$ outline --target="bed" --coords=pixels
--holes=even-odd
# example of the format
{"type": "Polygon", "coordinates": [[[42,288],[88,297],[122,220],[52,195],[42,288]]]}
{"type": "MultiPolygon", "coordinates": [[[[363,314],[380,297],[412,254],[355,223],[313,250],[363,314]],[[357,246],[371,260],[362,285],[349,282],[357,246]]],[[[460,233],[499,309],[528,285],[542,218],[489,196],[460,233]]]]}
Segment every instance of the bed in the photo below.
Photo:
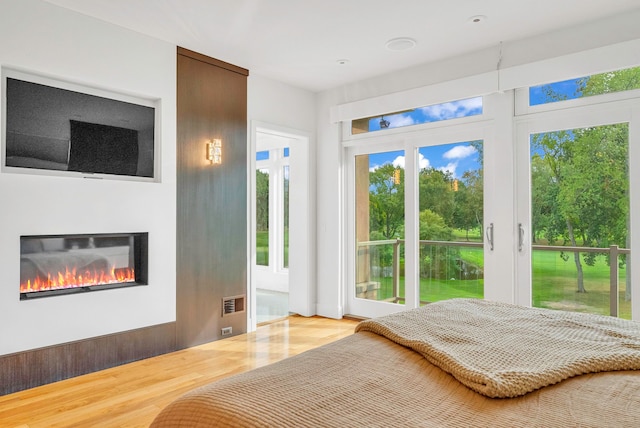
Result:
{"type": "Polygon", "coordinates": [[[361,322],[353,335],[276,363],[218,381],[190,392],[171,403],[156,417],[151,427],[559,427],[640,427],[640,345],[640,323],[610,317],[523,307],[477,299],[452,299],[391,315],[361,322]]]}

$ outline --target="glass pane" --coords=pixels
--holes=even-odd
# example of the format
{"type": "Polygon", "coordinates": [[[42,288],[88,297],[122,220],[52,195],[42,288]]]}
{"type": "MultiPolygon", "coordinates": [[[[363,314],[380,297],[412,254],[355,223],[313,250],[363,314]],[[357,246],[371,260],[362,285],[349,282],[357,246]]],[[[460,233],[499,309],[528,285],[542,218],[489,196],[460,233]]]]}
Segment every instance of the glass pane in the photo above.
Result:
{"type": "Polygon", "coordinates": [[[479,115],[483,113],[483,97],[471,98],[422,107],[410,110],[354,120],[352,122],[352,134],[364,133],[394,128],[453,119],[464,117],[479,115]]]}
{"type": "Polygon", "coordinates": [[[287,147],[288,148],[284,148],[283,153],[283,157],[289,157],[289,148],[287,147]]]}
{"type": "Polygon", "coordinates": [[[531,106],[550,103],[572,99],[636,89],[640,88],[640,67],[627,69],[604,73],[536,86],[529,88],[529,105],[531,106]]]}
{"type": "Polygon", "coordinates": [[[267,150],[263,151],[256,152],[256,159],[257,161],[264,160],[268,160],[269,158],[269,151],[267,150]]]}
{"type": "Polygon", "coordinates": [[[419,196],[420,248],[420,298],[421,304],[457,297],[483,298],[483,184],[482,141],[473,141],[452,144],[424,147],[419,150],[419,196]]]}
{"type": "Polygon", "coordinates": [[[284,215],[284,224],[283,231],[284,235],[283,240],[284,245],[283,250],[283,257],[284,263],[283,267],[288,269],[289,265],[289,182],[289,166],[283,166],[283,178],[284,182],[283,189],[284,193],[283,197],[284,207],[283,211],[284,215]]]}
{"type": "Polygon", "coordinates": [[[610,259],[610,246],[629,249],[630,237],[629,233],[628,123],[536,134],[530,137],[532,217],[531,231],[532,253],[532,289],[534,306],[610,315],[610,268],[618,268],[620,317],[630,318],[630,287],[626,287],[628,267],[625,256],[618,256],[615,261],[610,259]],[[582,247],[601,248],[596,252],[578,251],[582,247]]]}
{"type": "Polygon", "coordinates": [[[390,152],[356,156],[356,197],[356,239],[357,247],[356,270],[356,297],[365,299],[404,304],[405,297],[404,288],[404,151],[390,152]]]}
{"type": "Polygon", "coordinates": [[[269,266],[269,173],[268,169],[258,169],[256,172],[256,265],[269,266]]]}

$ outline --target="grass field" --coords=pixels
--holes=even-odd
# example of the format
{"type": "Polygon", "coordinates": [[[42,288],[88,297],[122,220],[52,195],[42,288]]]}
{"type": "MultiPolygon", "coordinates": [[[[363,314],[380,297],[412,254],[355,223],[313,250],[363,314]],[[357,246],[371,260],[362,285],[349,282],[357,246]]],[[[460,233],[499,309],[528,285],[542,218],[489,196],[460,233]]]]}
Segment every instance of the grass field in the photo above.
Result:
{"type": "MultiPolygon", "coordinates": [[[[269,231],[256,231],[256,264],[262,266],[269,266],[269,231]]],[[[289,251],[289,237],[288,230],[289,229],[285,230],[284,243],[285,246],[284,251],[284,268],[288,267],[289,251]]]]}
{"type": "Polygon", "coordinates": [[[269,266],[269,236],[268,231],[257,231],[256,234],[256,264],[262,266],[269,266]]]}
{"type": "MultiPolygon", "coordinates": [[[[533,280],[533,305],[537,307],[543,307],[555,309],[566,309],[575,311],[595,313],[609,315],[609,266],[606,262],[604,257],[598,257],[593,267],[582,263],[586,293],[577,293],[577,270],[572,256],[565,262],[560,256],[559,252],[543,251],[533,251],[533,258],[532,272],[533,280]]],[[[622,267],[619,271],[619,317],[629,319],[631,315],[630,302],[625,300],[626,269],[622,267]]]]}

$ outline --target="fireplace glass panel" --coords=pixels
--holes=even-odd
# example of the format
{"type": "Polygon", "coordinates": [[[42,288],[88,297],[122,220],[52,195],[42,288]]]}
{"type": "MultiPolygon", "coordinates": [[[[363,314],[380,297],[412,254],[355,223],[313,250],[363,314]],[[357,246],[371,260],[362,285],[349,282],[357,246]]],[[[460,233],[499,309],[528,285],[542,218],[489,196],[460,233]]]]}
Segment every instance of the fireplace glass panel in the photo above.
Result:
{"type": "Polygon", "coordinates": [[[56,235],[44,236],[21,236],[20,241],[20,300],[24,299],[140,285],[147,285],[147,251],[148,233],[133,233],[129,234],[56,235]]]}

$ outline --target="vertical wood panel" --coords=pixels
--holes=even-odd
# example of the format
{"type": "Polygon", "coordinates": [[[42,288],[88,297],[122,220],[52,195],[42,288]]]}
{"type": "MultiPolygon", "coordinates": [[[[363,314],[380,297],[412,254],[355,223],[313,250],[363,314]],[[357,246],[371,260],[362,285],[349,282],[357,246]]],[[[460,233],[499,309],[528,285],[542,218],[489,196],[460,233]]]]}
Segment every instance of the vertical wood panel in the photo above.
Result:
{"type": "Polygon", "coordinates": [[[221,337],[221,327],[232,327],[234,335],[246,332],[246,313],[222,317],[221,308],[222,297],[246,294],[247,282],[247,97],[246,74],[217,65],[215,60],[178,49],[177,137],[177,346],[183,348],[215,340],[221,337]],[[211,165],[205,158],[205,143],[212,138],[222,138],[222,165],[211,165]]]}

